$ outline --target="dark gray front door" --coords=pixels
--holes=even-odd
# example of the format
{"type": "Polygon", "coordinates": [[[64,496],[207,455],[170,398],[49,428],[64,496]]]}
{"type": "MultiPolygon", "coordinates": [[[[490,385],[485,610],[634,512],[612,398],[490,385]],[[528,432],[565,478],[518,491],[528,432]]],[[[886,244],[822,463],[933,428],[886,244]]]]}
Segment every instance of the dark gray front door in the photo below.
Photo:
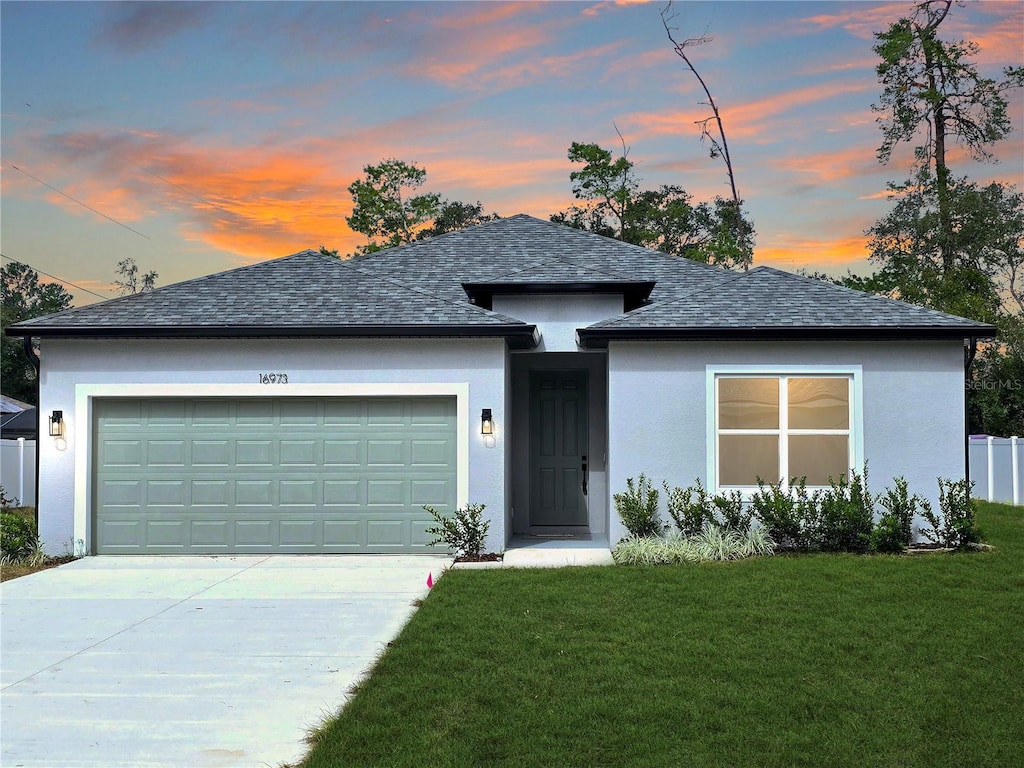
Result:
{"type": "Polygon", "coordinates": [[[587,399],[587,370],[568,371],[532,371],[530,377],[530,526],[584,526],[588,524],[585,466],[588,460],[587,399]]]}

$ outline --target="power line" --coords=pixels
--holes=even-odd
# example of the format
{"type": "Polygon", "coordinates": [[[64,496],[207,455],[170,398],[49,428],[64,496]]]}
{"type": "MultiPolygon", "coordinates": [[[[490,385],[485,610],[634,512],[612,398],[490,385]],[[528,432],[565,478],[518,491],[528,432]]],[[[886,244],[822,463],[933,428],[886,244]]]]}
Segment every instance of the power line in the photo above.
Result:
{"type": "Polygon", "coordinates": [[[109,300],[113,297],[105,296],[53,275],[46,272],[22,261],[12,258],[0,253],[0,257],[9,261],[32,269],[36,272],[42,274],[63,284],[71,286],[79,290],[90,294],[104,300],[109,300]]]}
{"type": "Polygon", "coordinates": [[[8,161],[3,161],[10,167],[29,177],[40,184],[65,197],[73,202],[106,219],[148,240],[151,239],[144,234],[103,213],[42,180],[28,172],[8,161]]]}

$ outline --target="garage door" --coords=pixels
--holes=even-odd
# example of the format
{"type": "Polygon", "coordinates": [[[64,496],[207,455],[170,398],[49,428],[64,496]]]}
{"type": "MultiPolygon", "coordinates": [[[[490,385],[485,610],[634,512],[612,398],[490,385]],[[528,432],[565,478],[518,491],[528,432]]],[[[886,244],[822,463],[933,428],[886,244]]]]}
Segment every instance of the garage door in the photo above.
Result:
{"type": "Polygon", "coordinates": [[[379,398],[295,398],[109,399],[94,402],[93,501],[95,551],[102,554],[200,553],[405,552],[427,551],[425,528],[431,522],[422,504],[450,512],[456,505],[456,406],[454,397],[383,397],[379,398]]]}

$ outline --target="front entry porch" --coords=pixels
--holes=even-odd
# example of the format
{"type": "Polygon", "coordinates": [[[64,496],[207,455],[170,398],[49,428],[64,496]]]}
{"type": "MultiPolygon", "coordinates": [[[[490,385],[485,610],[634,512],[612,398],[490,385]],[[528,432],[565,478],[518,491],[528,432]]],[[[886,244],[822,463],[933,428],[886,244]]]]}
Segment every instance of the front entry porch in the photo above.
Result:
{"type": "Polygon", "coordinates": [[[599,540],[607,553],[608,510],[606,469],[607,455],[607,357],[605,353],[512,353],[511,357],[510,418],[511,477],[509,505],[513,538],[506,547],[510,549],[550,550],[557,545],[578,542],[587,546],[599,540]]]}

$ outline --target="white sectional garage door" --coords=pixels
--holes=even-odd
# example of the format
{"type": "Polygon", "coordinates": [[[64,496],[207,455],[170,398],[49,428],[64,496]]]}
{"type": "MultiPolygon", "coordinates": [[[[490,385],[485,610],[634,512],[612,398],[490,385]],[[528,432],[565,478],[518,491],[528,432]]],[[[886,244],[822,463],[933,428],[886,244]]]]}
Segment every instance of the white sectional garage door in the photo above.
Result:
{"type": "Polygon", "coordinates": [[[432,521],[421,505],[452,512],[456,505],[456,406],[455,397],[388,397],[290,398],[112,399],[94,401],[93,502],[95,552],[102,554],[131,554],[361,552],[379,553],[427,551],[425,529],[432,521]]]}

